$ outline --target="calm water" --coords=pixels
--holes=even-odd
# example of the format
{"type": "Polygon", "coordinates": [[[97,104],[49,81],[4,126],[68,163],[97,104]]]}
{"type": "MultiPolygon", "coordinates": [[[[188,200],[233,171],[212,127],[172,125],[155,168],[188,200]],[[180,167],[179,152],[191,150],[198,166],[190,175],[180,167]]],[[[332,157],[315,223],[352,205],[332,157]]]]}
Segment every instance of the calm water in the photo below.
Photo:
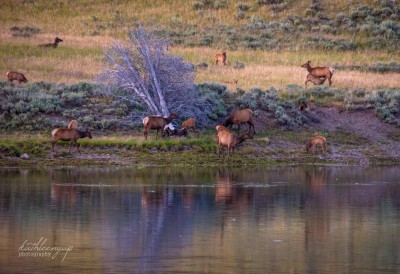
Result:
{"type": "Polygon", "coordinates": [[[286,167],[282,168],[169,168],[115,169],[98,168],[88,169],[0,169],[0,273],[204,273],[400,273],[400,167],[372,168],[344,167],[286,167]]]}

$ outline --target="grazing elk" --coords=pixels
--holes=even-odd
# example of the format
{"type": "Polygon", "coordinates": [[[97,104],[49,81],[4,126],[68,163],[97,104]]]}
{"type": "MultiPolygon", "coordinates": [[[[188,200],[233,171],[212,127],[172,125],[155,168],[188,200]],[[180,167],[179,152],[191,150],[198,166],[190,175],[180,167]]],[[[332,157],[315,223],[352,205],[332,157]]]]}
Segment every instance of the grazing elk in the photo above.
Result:
{"type": "Polygon", "coordinates": [[[221,152],[223,147],[227,147],[228,149],[228,158],[230,155],[230,150],[232,150],[232,156],[234,152],[234,148],[239,144],[248,139],[253,139],[253,137],[251,134],[247,133],[243,135],[238,137],[231,133],[223,130],[218,133],[218,142],[219,152],[218,154],[220,158],[221,152]]]}
{"type": "Polygon", "coordinates": [[[317,136],[314,136],[307,142],[306,147],[306,152],[307,152],[311,151],[309,150],[311,149],[315,156],[316,152],[316,146],[319,145],[321,146],[323,156],[325,156],[326,152],[326,139],[325,137],[320,135],[315,135],[317,136]]]}
{"type": "Polygon", "coordinates": [[[231,128],[230,127],[234,124],[238,125],[238,134],[240,131],[240,125],[242,124],[246,124],[246,122],[249,126],[249,128],[248,133],[249,131],[249,134],[252,127],[255,135],[256,133],[255,128],[252,119],[253,112],[249,109],[242,109],[244,110],[239,110],[232,113],[223,124],[223,126],[231,128]]]}
{"type": "Polygon", "coordinates": [[[24,82],[24,83],[28,82],[28,81],[24,75],[22,73],[14,71],[8,71],[6,74],[6,76],[9,82],[13,82],[14,80],[18,81],[18,83],[24,82]]]}
{"type": "Polygon", "coordinates": [[[331,77],[332,78],[334,71],[334,69],[330,67],[316,67],[312,68],[310,65],[310,62],[312,61],[309,61],[300,66],[307,69],[308,73],[316,77],[320,78],[325,77],[328,79],[329,85],[330,87],[332,83],[331,77]]]}
{"type": "Polygon", "coordinates": [[[194,118],[190,118],[186,120],[182,123],[182,128],[186,128],[187,130],[192,129],[193,132],[195,132],[196,120],[194,118]]]}
{"type": "Polygon", "coordinates": [[[218,53],[215,56],[215,63],[217,66],[218,62],[219,62],[223,64],[224,65],[226,65],[226,54],[225,50],[222,54],[218,53]]]}
{"type": "Polygon", "coordinates": [[[311,74],[308,74],[306,78],[305,84],[305,88],[307,88],[307,84],[308,82],[312,82],[315,85],[323,85],[327,78],[328,77],[322,77],[320,78],[315,76],[311,74]]]}
{"type": "Polygon", "coordinates": [[[145,140],[147,140],[148,130],[155,129],[157,130],[156,136],[156,140],[157,139],[159,131],[165,129],[163,128],[173,120],[177,118],[177,114],[172,113],[166,118],[159,116],[146,116],[143,120],[144,132],[145,140]]]}
{"type": "Polygon", "coordinates": [[[58,37],[56,37],[53,43],[48,43],[39,45],[39,47],[51,47],[55,48],[59,45],[57,44],[64,41],[58,37]]]}
{"type": "Polygon", "coordinates": [[[52,152],[54,156],[54,149],[56,142],[60,140],[65,141],[70,141],[71,143],[69,149],[69,153],[71,152],[71,148],[73,144],[75,144],[79,153],[80,153],[79,146],[77,142],[77,139],[82,138],[88,137],[88,138],[92,139],[92,135],[88,129],[85,130],[87,131],[79,131],[77,128],[78,121],[74,120],[69,123],[69,124],[68,128],[59,128],[55,129],[51,132],[52,138],[51,145],[52,143],[52,152]]]}

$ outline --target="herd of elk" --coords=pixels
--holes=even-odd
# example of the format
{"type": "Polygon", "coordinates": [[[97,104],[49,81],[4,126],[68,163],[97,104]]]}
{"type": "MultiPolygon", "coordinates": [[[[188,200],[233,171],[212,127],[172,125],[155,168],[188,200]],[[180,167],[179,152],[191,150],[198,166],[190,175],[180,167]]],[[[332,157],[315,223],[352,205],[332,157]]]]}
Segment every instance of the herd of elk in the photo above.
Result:
{"type": "Polygon", "coordinates": [[[311,61],[308,61],[302,65],[301,66],[301,67],[306,68],[309,74],[307,76],[307,80],[305,84],[307,84],[307,83],[309,79],[310,78],[310,81],[317,85],[323,84],[327,77],[329,84],[330,87],[332,83],[331,77],[332,78],[334,71],[334,69],[330,67],[316,67],[312,68],[310,65],[311,61]],[[316,79],[313,77],[320,78],[326,78],[322,81],[312,81],[311,79],[316,79]],[[311,75],[310,77],[309,76],[310,75],[311,75]]]}
{"type": "Polygon", "coordinates": [[[39,47],[51,47],[56,48],[60,42],[63,42],[63,40],[58,37],[55,38],[53,43],[48,43],[39,45],[39,47]]]}

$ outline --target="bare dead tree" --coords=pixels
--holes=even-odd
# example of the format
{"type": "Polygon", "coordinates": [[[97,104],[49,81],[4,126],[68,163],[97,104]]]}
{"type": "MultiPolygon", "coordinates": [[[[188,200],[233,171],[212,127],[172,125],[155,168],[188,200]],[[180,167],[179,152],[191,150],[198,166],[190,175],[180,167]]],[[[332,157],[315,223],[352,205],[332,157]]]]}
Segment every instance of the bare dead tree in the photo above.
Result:
{"type": "Polygon", "coordinates": [[[107,83],[110,88],[105,91],[110,95],[128,101],[136,105],[141,104],[143,112],[132,114],[131,117],[135,117],[149,115],[161,115],[165,117],[172,113],[176,113],[180,118],[191,117],[196,117],[200,123],[207,123],[207,113],[212,110],[212,106],[198,94],[193,83],[195,74],[192,65],[184,62],[182,57],[173,55],[167,53],[168,42],[164,39],[155,36],[146,32],[141,28],[139,28],[135,31],[131,32],[127,42],[115,41],[113,46],[105,53],[107,68],[100,76],[101,81],[107,83]]]}

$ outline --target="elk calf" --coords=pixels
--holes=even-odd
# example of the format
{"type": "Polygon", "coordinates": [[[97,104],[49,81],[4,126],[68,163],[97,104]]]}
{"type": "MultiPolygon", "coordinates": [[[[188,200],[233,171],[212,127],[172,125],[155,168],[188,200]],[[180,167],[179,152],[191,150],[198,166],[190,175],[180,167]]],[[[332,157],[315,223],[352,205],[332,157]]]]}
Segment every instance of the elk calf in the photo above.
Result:
{"type": "Polygon", "coordinates": [[[325,156],[326,152],[326,139],[325,137],[320,135],[315,135],[317,136],[314,136],[307,142],[306,147],[306,152],[307,152],[311,151],[309,150],[311,149],[315,156],[316,152],[316,146],[319,145],[321,146],[323,156],[325,156]]]}
{"type": "Polygon", "coordinates": [[[195,132],[196,120],[194,118],[190,118],[188,119],[182,123],[182,128],[186,128],[188,130],[191,128],[193,132],[195,132]]]}
{"type": "Polygon", "coordinates": [[[215,63],[217,66],[218,62],[224,64],[222,65],[226,65],[226,54],[225,50],[222,54],[218,53],[215,56],[215,63]]]}
{"type": "Polygon", "coordinates": [[[322,77],[320,78],[315,76],[311,74],[308,74],[306,78],[305,84],[305,88],[307,88],[307,84],[308,82],[312,82],[315,85],[323,85],[327,78],[328,77],[322,77]]]}
{"type": "Polygon", "coordinates": [[[13,82],[14,80],[18,81],[18,83],[24,82],[24,83],[28,82],[28,81],[24,75],[22,73],[14,71],[8,71],[6,74],[6,76],[9,82],[13,82]]]}
{"type": "Polygon", "coordinates": [[[48,43],[39,45],[39,47],[51,47],[55,48],[59,45],[57,44],[64,41],[58,37],[56,37],[53,43],[48,43]]]}

